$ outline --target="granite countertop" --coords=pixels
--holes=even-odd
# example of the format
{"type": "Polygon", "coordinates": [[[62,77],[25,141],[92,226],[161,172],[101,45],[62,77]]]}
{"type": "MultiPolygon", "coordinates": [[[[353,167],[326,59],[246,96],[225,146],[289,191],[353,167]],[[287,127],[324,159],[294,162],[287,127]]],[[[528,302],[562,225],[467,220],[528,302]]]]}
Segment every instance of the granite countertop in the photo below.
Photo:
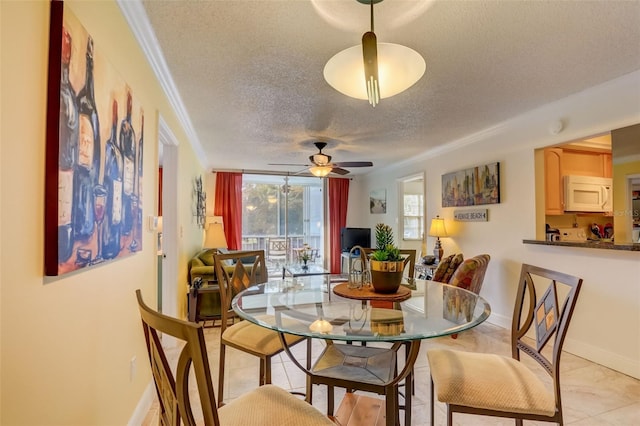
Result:
{"type": "Polygon", "coordinates": [[[630,251],[640,251],[640,243],[619,244],[615,244],[612,242],[607,242],[594,240],[590,240],[583,242],[557,241],[536,240],[524,239],[523,244],[531,244],[555,246],[571,247],[575,247],[597,249],[619,250],[630,251]]]}

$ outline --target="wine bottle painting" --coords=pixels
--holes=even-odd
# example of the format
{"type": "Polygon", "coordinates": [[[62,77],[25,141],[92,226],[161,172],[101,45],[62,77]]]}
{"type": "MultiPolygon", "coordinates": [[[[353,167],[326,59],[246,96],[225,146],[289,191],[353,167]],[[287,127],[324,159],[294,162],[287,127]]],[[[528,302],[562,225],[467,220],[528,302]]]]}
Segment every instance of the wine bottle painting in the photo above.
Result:
{"type": "Polygon", "coordinates": [[[59,275],[133,254],[142,250],[142,212],[143,142],[144,110],[138,103],[132,89],[108,61],[91,36],[71,12],[64,9],[63,2],[52,2],[50,49],[49,106],[47,117],[47,153],[45,209],[45,275],[59,275]]]}

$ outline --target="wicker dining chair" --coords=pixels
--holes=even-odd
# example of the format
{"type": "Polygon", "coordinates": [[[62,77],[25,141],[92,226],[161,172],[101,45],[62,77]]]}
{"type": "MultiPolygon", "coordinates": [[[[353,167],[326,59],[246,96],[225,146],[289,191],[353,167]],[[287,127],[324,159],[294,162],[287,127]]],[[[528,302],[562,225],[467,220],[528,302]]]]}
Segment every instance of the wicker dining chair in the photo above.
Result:
{"type": "MultiPolygon", "coordinates": [[[[226,349],[230,347],[258,357],[260,361],[260,368],[259,385],[271,384],[271,358],[284,350],[277,332],[247,321],[241,321],[228,326],[229,321],[237,317],[231,306],[232,298],[243,290],[253,285],[266,282],[268,278],[264,250],[257,251],[239,251],[223,254],[217,254],[215,258],[216,274],[220,288],[222,319],[221,328],[218,393],[218,403],[221,407],[224,402],[224,384],[226,349]]],[[[304,340],[304,337],[285,334],[287,345],[291,346],[304,340]]]]}
{"type": "Polygon", "coordinates": [[[317,409],[275,385],[265,385],[243,395],[221,408],[217,407],[206,348],[202,324],[184,321],[161,314],[151,309],[144,303],[140,290],[135,290],[142,320],[144,334],[160,408],[159,424],[165,426],[178,426],[181,422],[189,426],[203,423],[198,419],[197,423],[192,410],[189,392],[190,371],[192,366],[196,382],[199,399],[205,426],[218,426],[222,425],[235,426],[255,425],[270,426],[294,426],[303,425],[324,426],[335,425],[317,409]],[[161,335],[171,335],[183,344],[174,374],[161,342],[161,335]]]}
{"type": "Polygon", "coordinates": [[[522,425],[522,419],[563,424],[560,382],[560,361],[564,341],[582,283],[582,278],[530,265],[524,264],[521,270],[512,322],[511,348],[512,358],[492,354],[467,352],[445,349],[431,349],[427,353],[431,376],[431,424],[434,425],[434,396],[447,405],[447,424],[451,425],[453,412],[512,418],[516,419],[516,425],[522,425]],[[521,354],[530,355],[550,377],[551,388],[521,361],[521,354]],[[535,331],[535,342],[530,344],[526,334],[532,327],[535,331]],[[536,292],[536,286],[549,285],[540,298],[536,292]],[[549,342],[554,343],[546,350],[551,352],[550,358],[543,350],[549,342]],[[558,304],[558,294],[564,295],[562,305],[558,304]]]}

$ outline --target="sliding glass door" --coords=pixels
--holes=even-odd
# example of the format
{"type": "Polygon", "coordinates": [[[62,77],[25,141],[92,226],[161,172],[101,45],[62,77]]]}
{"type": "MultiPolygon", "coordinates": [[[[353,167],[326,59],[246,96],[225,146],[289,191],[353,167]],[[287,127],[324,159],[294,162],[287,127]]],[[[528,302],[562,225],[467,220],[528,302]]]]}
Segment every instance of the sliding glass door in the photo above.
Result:
{"type": "Polygon", "coordinates": [[[247,250],[254,249],[264,250],[270,274],[281,274],[283,264],[297,262],[297,253],[306,245],[312,254],[312,261],[322,265],[324,261],[324,180],[309,177],[243,174],[242,248],[247,250]]]}

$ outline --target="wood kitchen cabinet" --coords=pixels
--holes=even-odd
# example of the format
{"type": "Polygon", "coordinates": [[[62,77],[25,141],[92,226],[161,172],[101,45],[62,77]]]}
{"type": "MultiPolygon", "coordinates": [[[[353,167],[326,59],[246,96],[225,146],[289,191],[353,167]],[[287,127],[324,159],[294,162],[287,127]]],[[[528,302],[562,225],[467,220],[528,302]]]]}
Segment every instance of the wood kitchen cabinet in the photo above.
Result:
{"type": "Polygon", "coordinates": [[[545,215],[560,215],[564,214],[564,199],[563,176],[570,175],[604,177],[612,177],[612,167],[611,154],[607,153],[572,149],[554,148],[545,148],[544,153],[545,181],[545,215]]]}
{"type": "Polygon", "coordinates": [[[559,215],[564,214],[564,200],[562,180],[562,166],[563,150],[560,148],[545,148],[544,153],[545,183],[545,215],[559,215]]]}
{"type": "Polygon", "coordinates": [[[611,154],[607,153],[584,151],[580,151],[569,149],[562,149],[562,175],[592,176],[597,177],[612,177],[611,154]]]}

